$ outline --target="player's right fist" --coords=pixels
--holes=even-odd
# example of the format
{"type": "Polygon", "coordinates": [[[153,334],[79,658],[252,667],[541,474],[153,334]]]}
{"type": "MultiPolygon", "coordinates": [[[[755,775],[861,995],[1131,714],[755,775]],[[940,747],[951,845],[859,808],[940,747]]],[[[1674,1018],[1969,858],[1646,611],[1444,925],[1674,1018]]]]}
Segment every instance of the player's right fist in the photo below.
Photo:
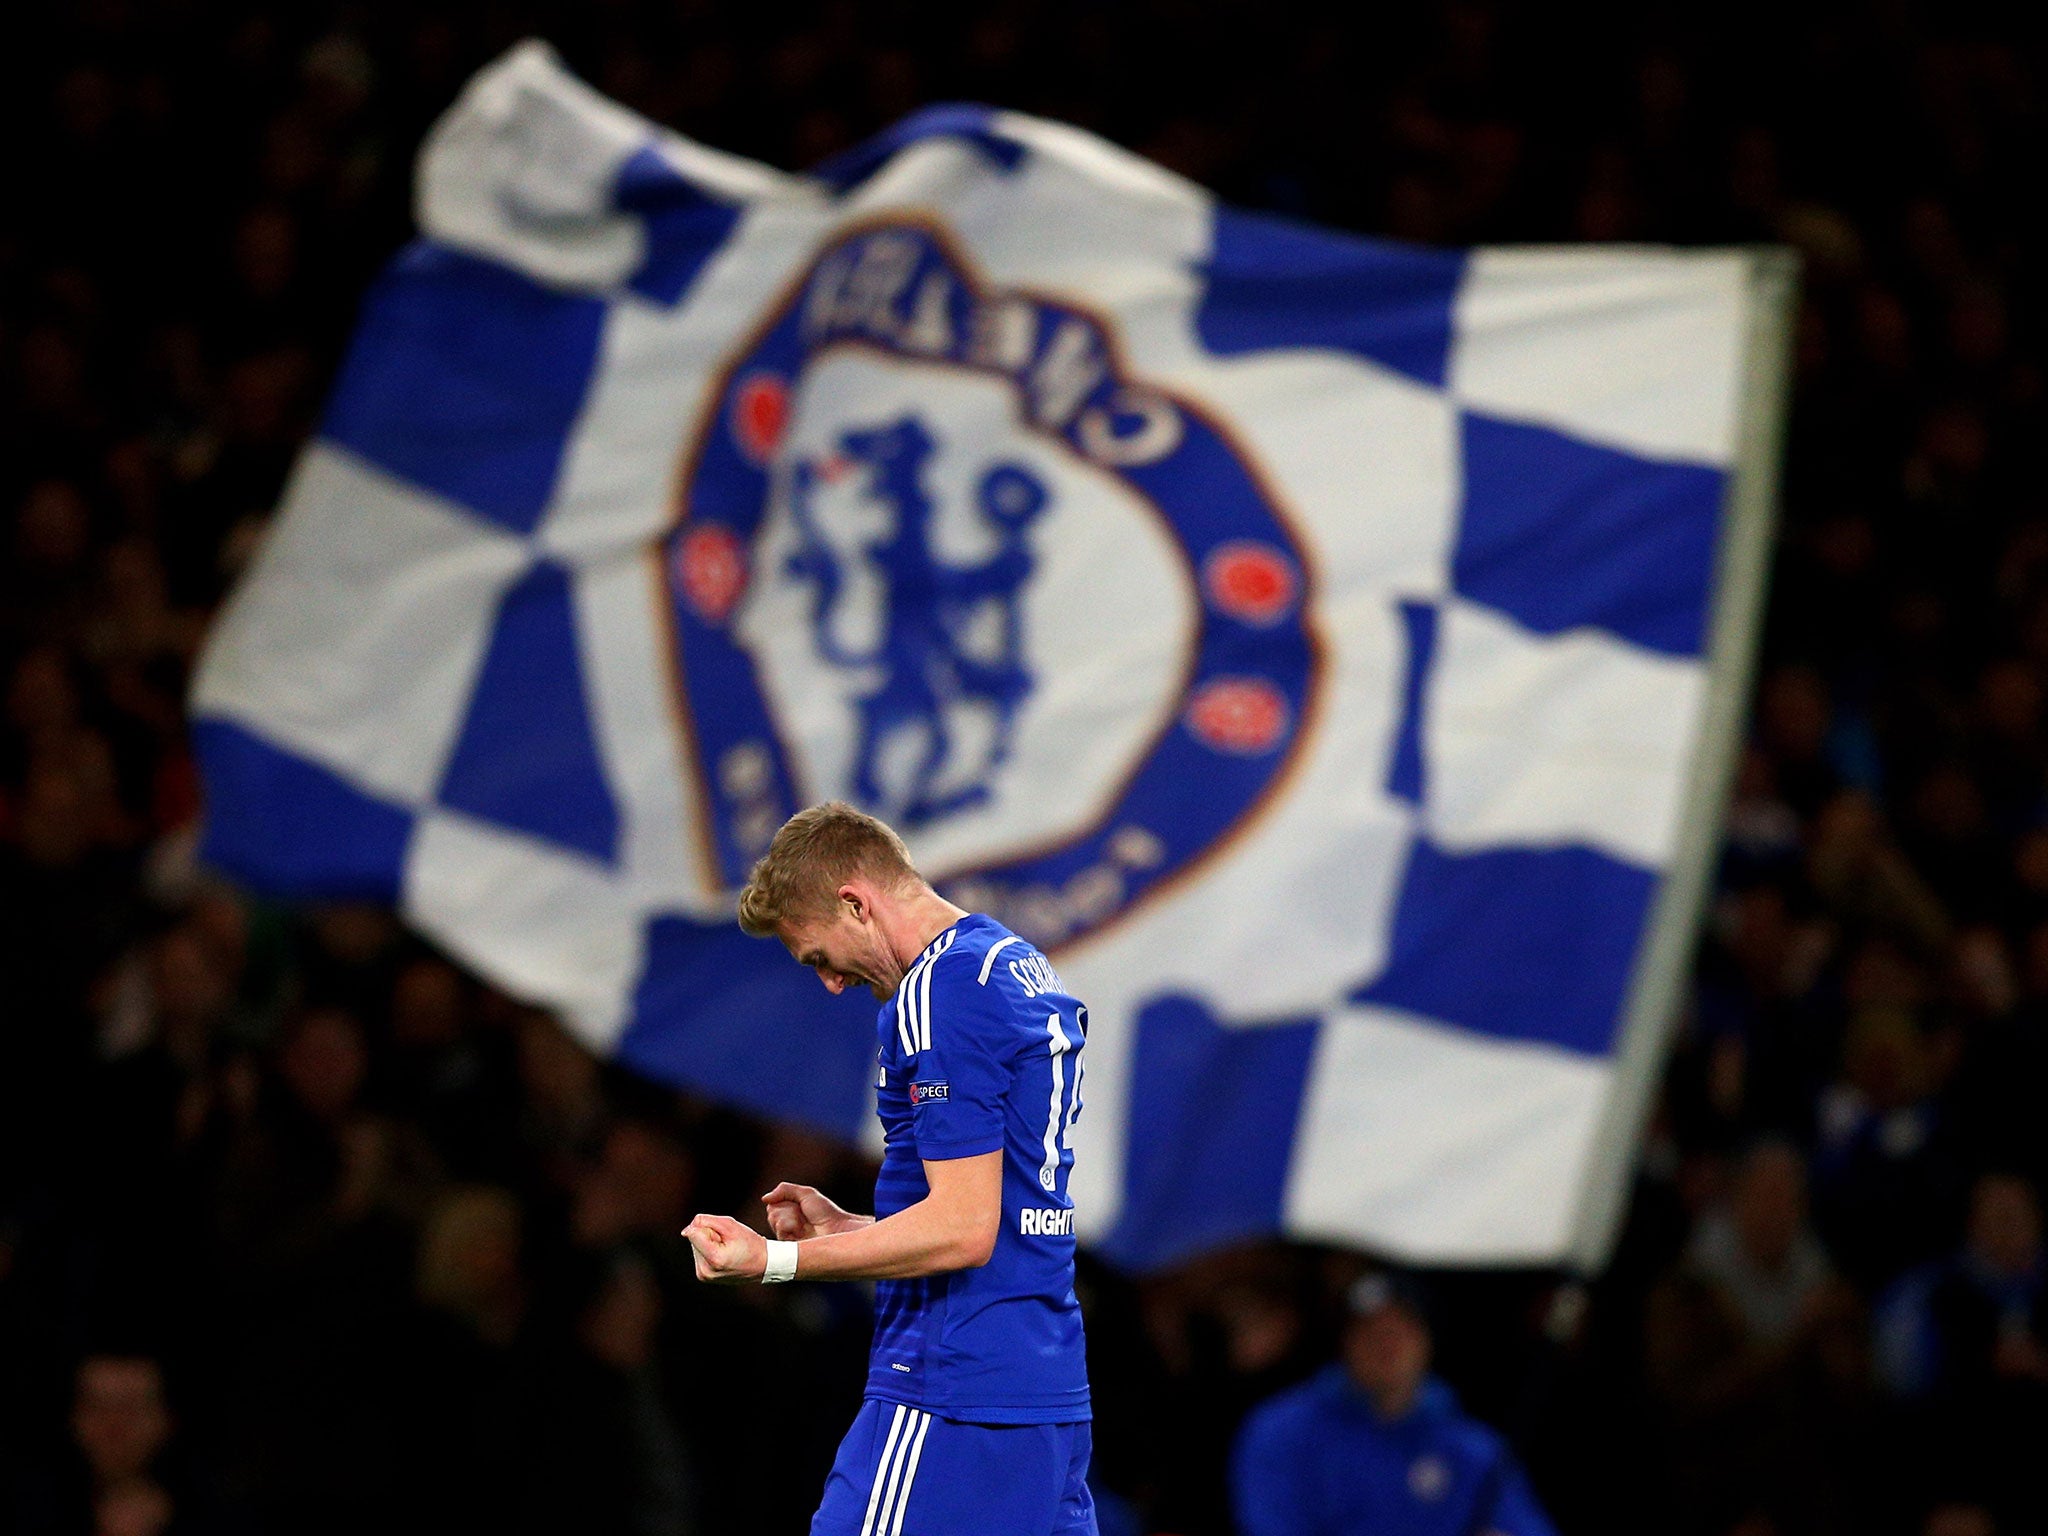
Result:
{"type": "Polygon", "coordinates": [[[766,1241],[751,1229],[730,1217],[699,1214],[682,1233],[693,1249],[696,1278],[709,1283],[733,1283],[760,1279],[765,1269],[767,1256],[766,1241]]]}
{"type": "Polygon", "coordinates": [[[779,1241],[796,1241],[848,1230],[864,1224],[860,1218],[845,1211],[815,1188],[783,1182],[762,1197],[771,1234],[779,1241]]]}

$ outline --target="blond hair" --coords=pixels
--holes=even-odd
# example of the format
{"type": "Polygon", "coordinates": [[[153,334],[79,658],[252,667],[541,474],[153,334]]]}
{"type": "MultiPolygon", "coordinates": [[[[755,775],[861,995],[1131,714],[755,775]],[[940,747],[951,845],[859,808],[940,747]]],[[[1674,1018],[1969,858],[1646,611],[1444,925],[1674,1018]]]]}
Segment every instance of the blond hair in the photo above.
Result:
{"type": "Polygon", "coordinates": [[[829,801],[796,813],[779,829],[738,898],[738,920],[744,932],[756,937],[773,936],[781,923],[821,917],[832,911],[838,886],[850,876],[863,876],[891,889],[921,880],[900,837],[887,824],[842,801],[829,801]]]}

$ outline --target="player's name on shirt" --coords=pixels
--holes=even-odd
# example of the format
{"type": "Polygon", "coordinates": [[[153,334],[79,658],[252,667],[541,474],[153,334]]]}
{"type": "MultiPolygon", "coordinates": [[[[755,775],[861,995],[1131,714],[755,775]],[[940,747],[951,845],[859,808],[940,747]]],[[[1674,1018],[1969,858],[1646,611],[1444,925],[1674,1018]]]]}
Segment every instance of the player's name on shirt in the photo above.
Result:
{"type": "Polygon", "coordinates": [[[1006,969],[1023,990],[1026,997],[1034,997],[1050,993],[1065,993],[1066,989],[1048,960],[1037,951],[1027,951],[1018,957],[1007,962],[1006,969]]]}
{"type": "Polygon", "coordinates": [[[1025,1207],[1018,1211],[1020,1236],[1072,1237],[1075,1211],[1071,1208],[1025,1207]]]}

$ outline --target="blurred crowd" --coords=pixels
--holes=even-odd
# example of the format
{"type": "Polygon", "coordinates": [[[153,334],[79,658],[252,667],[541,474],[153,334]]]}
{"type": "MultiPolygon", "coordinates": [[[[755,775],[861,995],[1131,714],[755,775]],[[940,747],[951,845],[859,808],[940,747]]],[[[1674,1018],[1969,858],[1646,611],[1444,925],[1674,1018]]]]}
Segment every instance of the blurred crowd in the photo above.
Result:
{"type": "MultiPolygon", "coordinates": [[[[2048,1529],[2048,1316],[2041,1206],[2048,1156],[2048,493],[2041,309],[2044,54],[1974,3],[1573,9],[1464,2],[1347,14],[1238,0],[1063,0],[956,7],[910,0],[745,7],[698,0],[227,3],[89,0],[11,19],[0,104],[16,168],[0,244],[0,1523],[24,1532],[800,1531],[859,1390],[868,1322],[856,1287],[697,1288],[673,1234],[693,1209],[744,1210],[775,1177],[813,1181],[858,1207],[872,1173],[855,1155],[624,1076],[369,909],[281,910],[221,886],[192,857],[200,794],[181,728],[182,695],[207,619],[262,533],[372,273],[406,237],[410,154],[470,70],[524,34],[544,34],[600,89],[706,143],[800,169],[929,100],[987,99],[1092,127],[1245,203],[1411,240],[1784,241],[1805,258],[1784,517],[1753,713],[1698,970],[1615,1264],[1594,1282],[1539,1272],[1431,1277],[1436,1385],[1503,1430],[1560,1530],[1710,1536],[1987,1536],[2048,1529]]],[[[1356,1256],[1274,1246],[1135,1281],[1085,1264],[1106,1536],[1228,1536],[1230,1450],[1249,1409],[1332,1359],[1356,1256]]]]}

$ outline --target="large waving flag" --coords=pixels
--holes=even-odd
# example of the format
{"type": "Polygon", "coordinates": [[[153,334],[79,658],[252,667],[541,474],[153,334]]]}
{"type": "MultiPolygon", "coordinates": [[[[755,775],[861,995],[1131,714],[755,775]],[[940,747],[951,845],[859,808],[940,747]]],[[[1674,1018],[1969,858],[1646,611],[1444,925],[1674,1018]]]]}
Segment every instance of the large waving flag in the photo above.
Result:
{"type": "Polygon", "coordinates": [[[812,800],[847,796],[892,819],[943,892],[1037,940],[1093,1009],[1075,1191],[1084,1237],[1131,1266],[1276,1231],[1438,1262],[1600,1261],[1688,960],[1744,690],[1768,539],[1790,270],[1774,253],[1606,249],[1420,250],[1233,212],[1177,177],[1071,128],[979,107],[930,110],[804,178],[690,144],[598,97],[529,43],[479,75],[431,135],[418,168],[419,239],[368,294],[353,347],[263,551],[213,633],[194,692],[213,863],[268,892],[378,897],[504,987],[555,1008],[587,1043],[645,1071],[770,1115],[860,1136],[869,1117],[872,1003],[830,999],[776,947],[738,934],[731,896],[783,817],[812,800]]]}

